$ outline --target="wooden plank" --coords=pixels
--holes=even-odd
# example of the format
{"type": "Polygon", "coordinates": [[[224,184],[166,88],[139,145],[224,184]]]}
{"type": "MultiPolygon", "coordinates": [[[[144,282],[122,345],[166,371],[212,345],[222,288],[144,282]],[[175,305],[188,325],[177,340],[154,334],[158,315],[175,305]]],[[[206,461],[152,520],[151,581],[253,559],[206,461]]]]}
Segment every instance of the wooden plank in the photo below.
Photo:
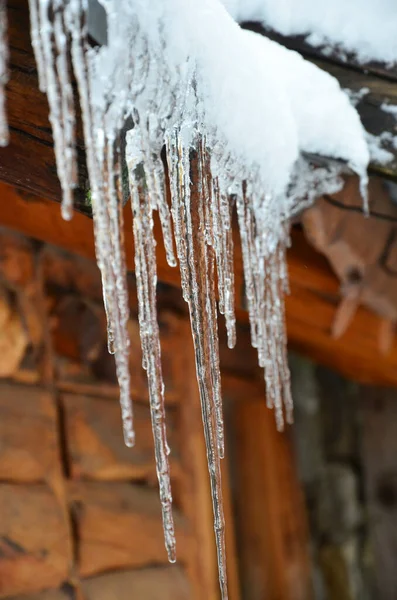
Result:
{"type": "Polygon", "coordinates": [[[353,308],[360,303],[393,323],[397,321],[397,266],[396,237],[397,207],[391,200],[388,192],[380,178],[372,177],[369,184],[371,217],[367,218],[361,211],[362,200],[353,179],[349,179],[343,190],[337,194],[321,198],[301,216],[306,235],[314,247],[326,255],[334,271],[338,275],[344,296],[347,300],[351,300],[353,308]]]}
{"type": "MultiPolygon", "coordinates": [[[[63,394],[62,399],[65,421],[65,432],[69,461],[69,471],[72,479],[85,479],[113,481],[131,479],[156,481],[156,471],[154,462],[153,439],[149,407],[135,402],[134,409],[136,440],[134,448],[127,448],[124,443],[122,434],[120,410],[118,403],[112,400],[68,394],[63,394]]],[[[178,461],[178,448],[176,434],[175,411],[167,410],[167,427],[168,441],[171,449],[172,473],[174,477],[181,473],[178,461]]]]}
{"type": "Polygon", "coordinates": [[[41,589],[59,587],[68,576],[70,562],[68,532],[62,509],[55,497],[45,485],[21,485],[1,484],[0,489],[0,598],[23,593],[32,593],[41,589]]]}
{"type": "Polygon", "coordinates": [[[369,513],[369,526],[375,562],[376,587],[374,596],[380,600],[394,600],[397,595],[397,573],[395,567],[397,556],[397,464],[396,458],[397,446],[397,407],[395,391],[378,388],[363,388],[361,392],[361,407],[363,419],[363,453],[364,475],[369,513]]]}
{"type": "Polygon", "coordinates": [[[18,371],[26,352],[29,343],[29,339],[22,320],[20,312],[15,304],[15,300],[9,290],[4,286],[0,285],[0,362],[0,377],[14,377],[18,371]]]}
{"type": "Polygon", "coordinates": [[[265,597],[270,600],[308,600],[311,596],[306,519],[302,492],[298,481],[289,432],[281,433],[276,431],[273,413],[268,410],[259,385],[255,395],[242,396],[240,390],[236,391],[235,381],[224,377],[223,385],[225,401],[228,407],[227,427],[232,468],[230,474],[234,496],[237,543],[239,551],[240,573],[242,588],[242,596],[248,600],[261,600],[265,597]]]}
{"type": "Polygon", "coordinates": [[[178,567],[159,567],[155,568],[145,569],[137,571],[128,571],[103,575],[82,582],[82,589],[84,600],[160,600],[187,600],[191,599],[189,583],[182,569],[178,567]]]}
{"type": "Polygon", "coordinates": [[[40,482],[49,481],[57,471],[61,469],[57,445],[57,434],[56,409],[51,395],[43,389],[13,384],[0,383],[0,410],[1,414],[0,427],[0,479],[12,482],[40,482]]]}
{"type": "MultiPolygon", "coordinates": [[[[153,564],[168,564],[163,537],[160,504],[157,490],[135,484],[123,483],[81,483],[70,484],[70,501],[76,525],[79,544],[78,572],[84,578],[107,570],[131,567],[139,568],[153,564]]],[[[178,559],[183,562],[188,560],[190,548],[190,535],[185,521],[175,507],[174,514],[178,547],[178,559]]]]}

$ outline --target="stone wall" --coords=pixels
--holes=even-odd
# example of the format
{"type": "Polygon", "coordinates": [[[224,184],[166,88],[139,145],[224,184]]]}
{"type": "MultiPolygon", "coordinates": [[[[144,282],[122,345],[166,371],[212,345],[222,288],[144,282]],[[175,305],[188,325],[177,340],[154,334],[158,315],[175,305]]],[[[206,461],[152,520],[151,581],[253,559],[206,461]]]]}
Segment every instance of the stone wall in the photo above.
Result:
{"type": "Polygon", "coordinates": [[[309,521],[313,584],[315,600],[380,600],[374,595],[373,586],[374,574],[372,545],[365,486],[365,468],[362,449],[364,435],[361,404],[362,388],[336,374],[292,353],[290,357],[295,414],[294,438],[300,479],[304,488],[309,521]]]}

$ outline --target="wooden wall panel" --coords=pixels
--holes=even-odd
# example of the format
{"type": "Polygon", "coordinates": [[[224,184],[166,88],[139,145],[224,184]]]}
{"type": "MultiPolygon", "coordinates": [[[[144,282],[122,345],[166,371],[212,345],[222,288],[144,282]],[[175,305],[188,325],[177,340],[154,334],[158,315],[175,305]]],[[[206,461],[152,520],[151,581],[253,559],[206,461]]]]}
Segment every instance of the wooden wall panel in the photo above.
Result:
{"type": "MultiPolygon", "coordinates": [[[[65,420],[65,435],[68,452],[70,477],[73,479],[115,480],[142,479],[156,480],[152,431],[149,407],[144,404],[134,403],[134,418],[136,433],[136,442],[133,449],[126,447],[123,440],[121,424],[121,413],[119,404],[116,400],[69,394],[64,394],[62,398],[65,420]]],[[[168,442],[172,450],[171,459],[173,463],[173,476],[178,472],[178,449],[176,437],[175,413],[170,409],[167,413],[167,426],[168,442]]]]}
{"type": "MultiPolygon", "coordinates": [[[[111,571],[112,578],[106,579],[107,597],[111,596],[112,581],[119,594],[128,592],[117,583],[120,569],[132,569],[127,587],[149,595],[158,593],[157,568],[141,579],[140,573],[150,565],[168,565],[163,537],[145,373],[142,369],[134,277],[129,276],[130,298],[131,369],[134,377],[133,391],[138,445],[133,449],[124,448],[118,398],[119,392],[114,375],[114,358],[107,353],[100,276],[94,262],[0,228],[0,282],[18,300],[12,307],[26,336],[26,355],[31,358],[30,371],[36,378],[27,377],[25,355],[17,361],[11,380],[1,381],[1,366],[9,356],[0,352],[0,407],[3,417],[0,427],[0,544],[0,594],[10,597],[29,593],[38,600],[85,600],[85,577],[111,571]],[[15,383],[22,373],[26,386],[15,383]]],[[[218,600],[219,592],[212,513],[190,328],[179,290],[159,284],[158,289],[159,318],[166,389],[167,420],[176,525],[178,566],[160,580],[163,585],[162,596],[218,600]],[[187,579],[191,587],[186,591],[187,579]]],[[[62,237],[56,225],[43,214],[44,221],[53,233],[55,242],[62,237]]],[[[239,600],[235,569],[230,599],[239,600]]],[[[72,240],[81,235],[75,221],[70,229],[72,240]]],[[[36,214],[34,221],[43,224],[36,214]]]]}
{"type": "Polygon", "coordinates": [[[110,573],[83,580],[78,592],[68,585],[56,590],[51,590],[25,595],[10,597],[6,600],[160,600],[191,600],[192,592],[190,584],[183,570],[178,566],[169,567],[157,566],[136,571],[132,570],[110,573]]]}
{"type": "Polygon", "coordinates": [[[19,385],[4,383],[0,383],[0,411],[1,415],[0,424],[0,480],[20,482],[42,482],[51,480],[56,472],[60,470],[56,408],[52,397],[46,390],[19,385]]]}
{"type": "MultiPolygon", "coordinates": [[[[167,564],[168,560],[164,544],[158,490],[128,483],[78,483],[70,485],[70,500],[76,526],[79,543],[78,556],[78,572],[82,578],[108,570],[130,567],[140,568],[152,564],[167,564]]],[[[190,547],[188,524],[175,508],[174,514],[178,547],[178,560],[183,562],[188,560],[190,547]]]]}
{"type": "Polygon", "coordinates": [[[191,592],[190,587],[185,575],[181,569],[177,567],[157,567],[159,568],[144,569],[137,572],[130,571],[105,575],[86,580],[82,584],[82,590],[85,600],[183,600],[191,600],[191,592]]]}
{"type": "Polygon", "coordinates": [[[65,521],[63,510],[56,498],[45,485],[28,486],[5,484],[0,484],[0,597],[32,592],[47,588],[58,587],[68,578],[71,558],[68,527],[65,521]]]}

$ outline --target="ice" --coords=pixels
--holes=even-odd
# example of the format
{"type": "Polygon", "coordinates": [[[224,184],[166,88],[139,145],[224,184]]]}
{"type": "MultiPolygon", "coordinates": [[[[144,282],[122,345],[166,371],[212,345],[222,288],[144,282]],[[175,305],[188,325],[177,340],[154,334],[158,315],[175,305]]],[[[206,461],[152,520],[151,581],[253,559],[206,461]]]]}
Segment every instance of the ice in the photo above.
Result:
{"type": "Polygon", "coordinates": [[[8,56],[7,33],[7,23],[6,4],[6,0],[0,0],[0,146],[7,146],[9,138],[6,114],[5,99],[5,86],[8,80],[8,70],[7,66],[8,56]]]}
{"type": "Polygon", "coordinates": [[[87,44],[86,37],[86,16],[87,4],[78,0],[71,0],[65,11],[65,22],[71,37],[71,53],[74,71],[78,83],[80,103],[83,117],[84,136],[87,154],[87,163],[90,180],[97,261],[101,272],[104,301],[108,325],[108,341],[110,349],[115,355],[116,368],[120,389],[120,398],[125,442],[129,447],[134,444],[133,414],[130,393],[129,352],[129,341],[127,329],[129,314],[123,239],[123,228],[122,197],[120,180],[119,143],[118,139],[120,123],[112,120],[112,105],[107,104],[104,97],[108,90],[104,86],[101,97],[96,94],[94,102],[93,94],[98,91],[95,80],[96,67],[93,54],[87,44]],[[102,101],[101,111],[94,103],[102,101]]]}
{"type": "Polygon", "coordinates": [[[195,177],[199,176],[200,170],[203,166],[203,158],[199,149],[190,162],[191,147],[193,142],[191,129],[188,125],[172,133],[167,145],[167,156],[171,180],[177,179],[172,194],[172,213],[177,235],[177,250],[181,266],[182,284],[189,307],[203,422],[214,515],[214,526],[218,556],[219,576],[222,599],[228,598],[227,588],[225,537],[225,526],[223,510],[220,461],[224,451],[223,422],[221,410],[220,379],[216,312],[214,286],[214,252],[203,232],[209,227],[205,217],[210,206],[205,206],[209,199],[198,186],[190,186],[190,167],[195,177]]]}
{"type": "Polygon", "coordinates": [[[73,191],[77,184],[77,175],[75,137],[75,118],[73,94],[69,64],[69,43],[62,0],[54,1],[53,6],[53,16],[50,10],[51,0],[30,0],[32,44],[36,54],[41,89],[47,93],[50,109],[49,118],[52,126],[57,169],[63,193],[62,210],[63,217],[68,220],[72,217],[73,203],[73,191]]]}
{"type": "Polygon", "coordinates": [[[130,391],[128,323],[129,309],[124,248],[122,152],[127,166],[132,207],[136,274],[143,367],[147,373],[153,434],[166,548],[171,562],[176,558],[159,333],[156,303],[156,243],[153,230],[153,210],[158,212],[168,264],[175,266],[174,242],[179,263],[183,296],[189,308],[211,488],[222,599],[227,599],[225,540],[220,461],[224,454],[224,431],[219,356],[217,309],[224,315],[229,347],[235,346],[233,210],[237,211],[244,270],[246,303],[250,321],[252,343],[263,368],[269,406],[274,406],[278,429],[292,419],[283,297],[288,287],[285,252],[289,242],[289,218],[321,194],[339,190],[345,164],[358,173],[365,188],[369,155],[364,132],[357,114],[335,80],[297,55],[257,35],[241,29],[218,0],[102,0],[97,4],[83,0],[30,0],[32,39],[42,88],[48,95],[58,171],[63,192],[63,216],[70,219],[77,179],[73,75],[77,81],[91,194],[97,260],[102,279],[104,305],[107,317],[109,350],[115,356],[126,445],[134,443],[133,418],[130,391]],[[318,154],[340,160],[322,167],[311,165],[309,154],[318,154]],[[170,194],[169,199],[162,155],[165,148],[170,194]]]}
{"type": "MultiPolygon", "coordinates": [[[[156,305],[156,285],[157,281],[155,245],[153,230],[152,210],[164,201],[164,194],[158,198],[157,181],[153,177],[150,182],[152,164],[144,162],[146,155],[143,141],[139,131],[135,128],[127,134],[126,158],[129,173],[131,204],[134,217],[133,226],[135,249],[135,269],[138,297],[140,333],[144,367],[147,372],[150,405],[157,473],[158,477],[166,548],[170,562],[176,562],[176,547],[172,509],[172,501],[170,471],[166,433],[164,397],[164,386],[161,365],[161,354],[156,305]],[[156,202],[153,207],[153,196],[156,202]]],[[[162,208],[168,225],[168,205],[162,208]]]]}
{"type": "Polygon", "coordinates": [[[333,51],[339,51],[343,56],[352,52],[360,62],[378,61],[395,65],[397,61],[397,6],[395,0],[331,0],[261,0],[222,0],[224,5],[238,22],[251,21],[261,22],[265,26],[273,29],[286,36],[297,35],[304,35],[308,43],[314,46],[332,46],[333,51]]]}

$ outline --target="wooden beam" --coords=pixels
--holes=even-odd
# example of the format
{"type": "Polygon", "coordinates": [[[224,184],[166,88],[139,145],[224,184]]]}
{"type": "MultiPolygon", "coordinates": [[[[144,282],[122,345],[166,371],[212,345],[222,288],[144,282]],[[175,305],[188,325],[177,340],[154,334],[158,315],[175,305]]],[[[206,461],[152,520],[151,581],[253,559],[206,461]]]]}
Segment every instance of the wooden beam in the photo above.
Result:
{"type": "MultiPolygon", "coordinates": [[[[286,299],[286,308],[288,337],[291,347],[300,350],[320,363],[338,370],[346,376],[363,383],[397,386],[397,344],[395,339],[388,355],[380,355],[378,336],[381,319],[367,310],[359,308],[352,323],[344,335],[337,340],[331,338],[332,325],[339,300],[339,282],[325,259],[311,248],[300,231],[292,231],[292,246],[288,253],[288,263],[291,293],[286,299]]],[[[0,187],[0,225],[9,227],[31,237],[92,259],[94,258],[94,246],[91,219],[76,212],[71,224],[62,220],[58,204],[44,199],[23,195],[4,183],[0,187]]],[[[235,266],[236,276],[236,302],[239,322],[247,322],[247,315],[244,309],[244,291],[241,252],[236,238],[235,266]]],[[[168,267],[162,243],[158,243],[158,272],[159,280],[171,285],[180,286],[179,270],[168,267]]],[[[126,228],[125,232],[128,269],[133,270],[133,247],[130,210],[128,205],[125,209],[126,228]]],[[[161,239],[159,227],[155,224],[157,239],[161,239]]]]}

